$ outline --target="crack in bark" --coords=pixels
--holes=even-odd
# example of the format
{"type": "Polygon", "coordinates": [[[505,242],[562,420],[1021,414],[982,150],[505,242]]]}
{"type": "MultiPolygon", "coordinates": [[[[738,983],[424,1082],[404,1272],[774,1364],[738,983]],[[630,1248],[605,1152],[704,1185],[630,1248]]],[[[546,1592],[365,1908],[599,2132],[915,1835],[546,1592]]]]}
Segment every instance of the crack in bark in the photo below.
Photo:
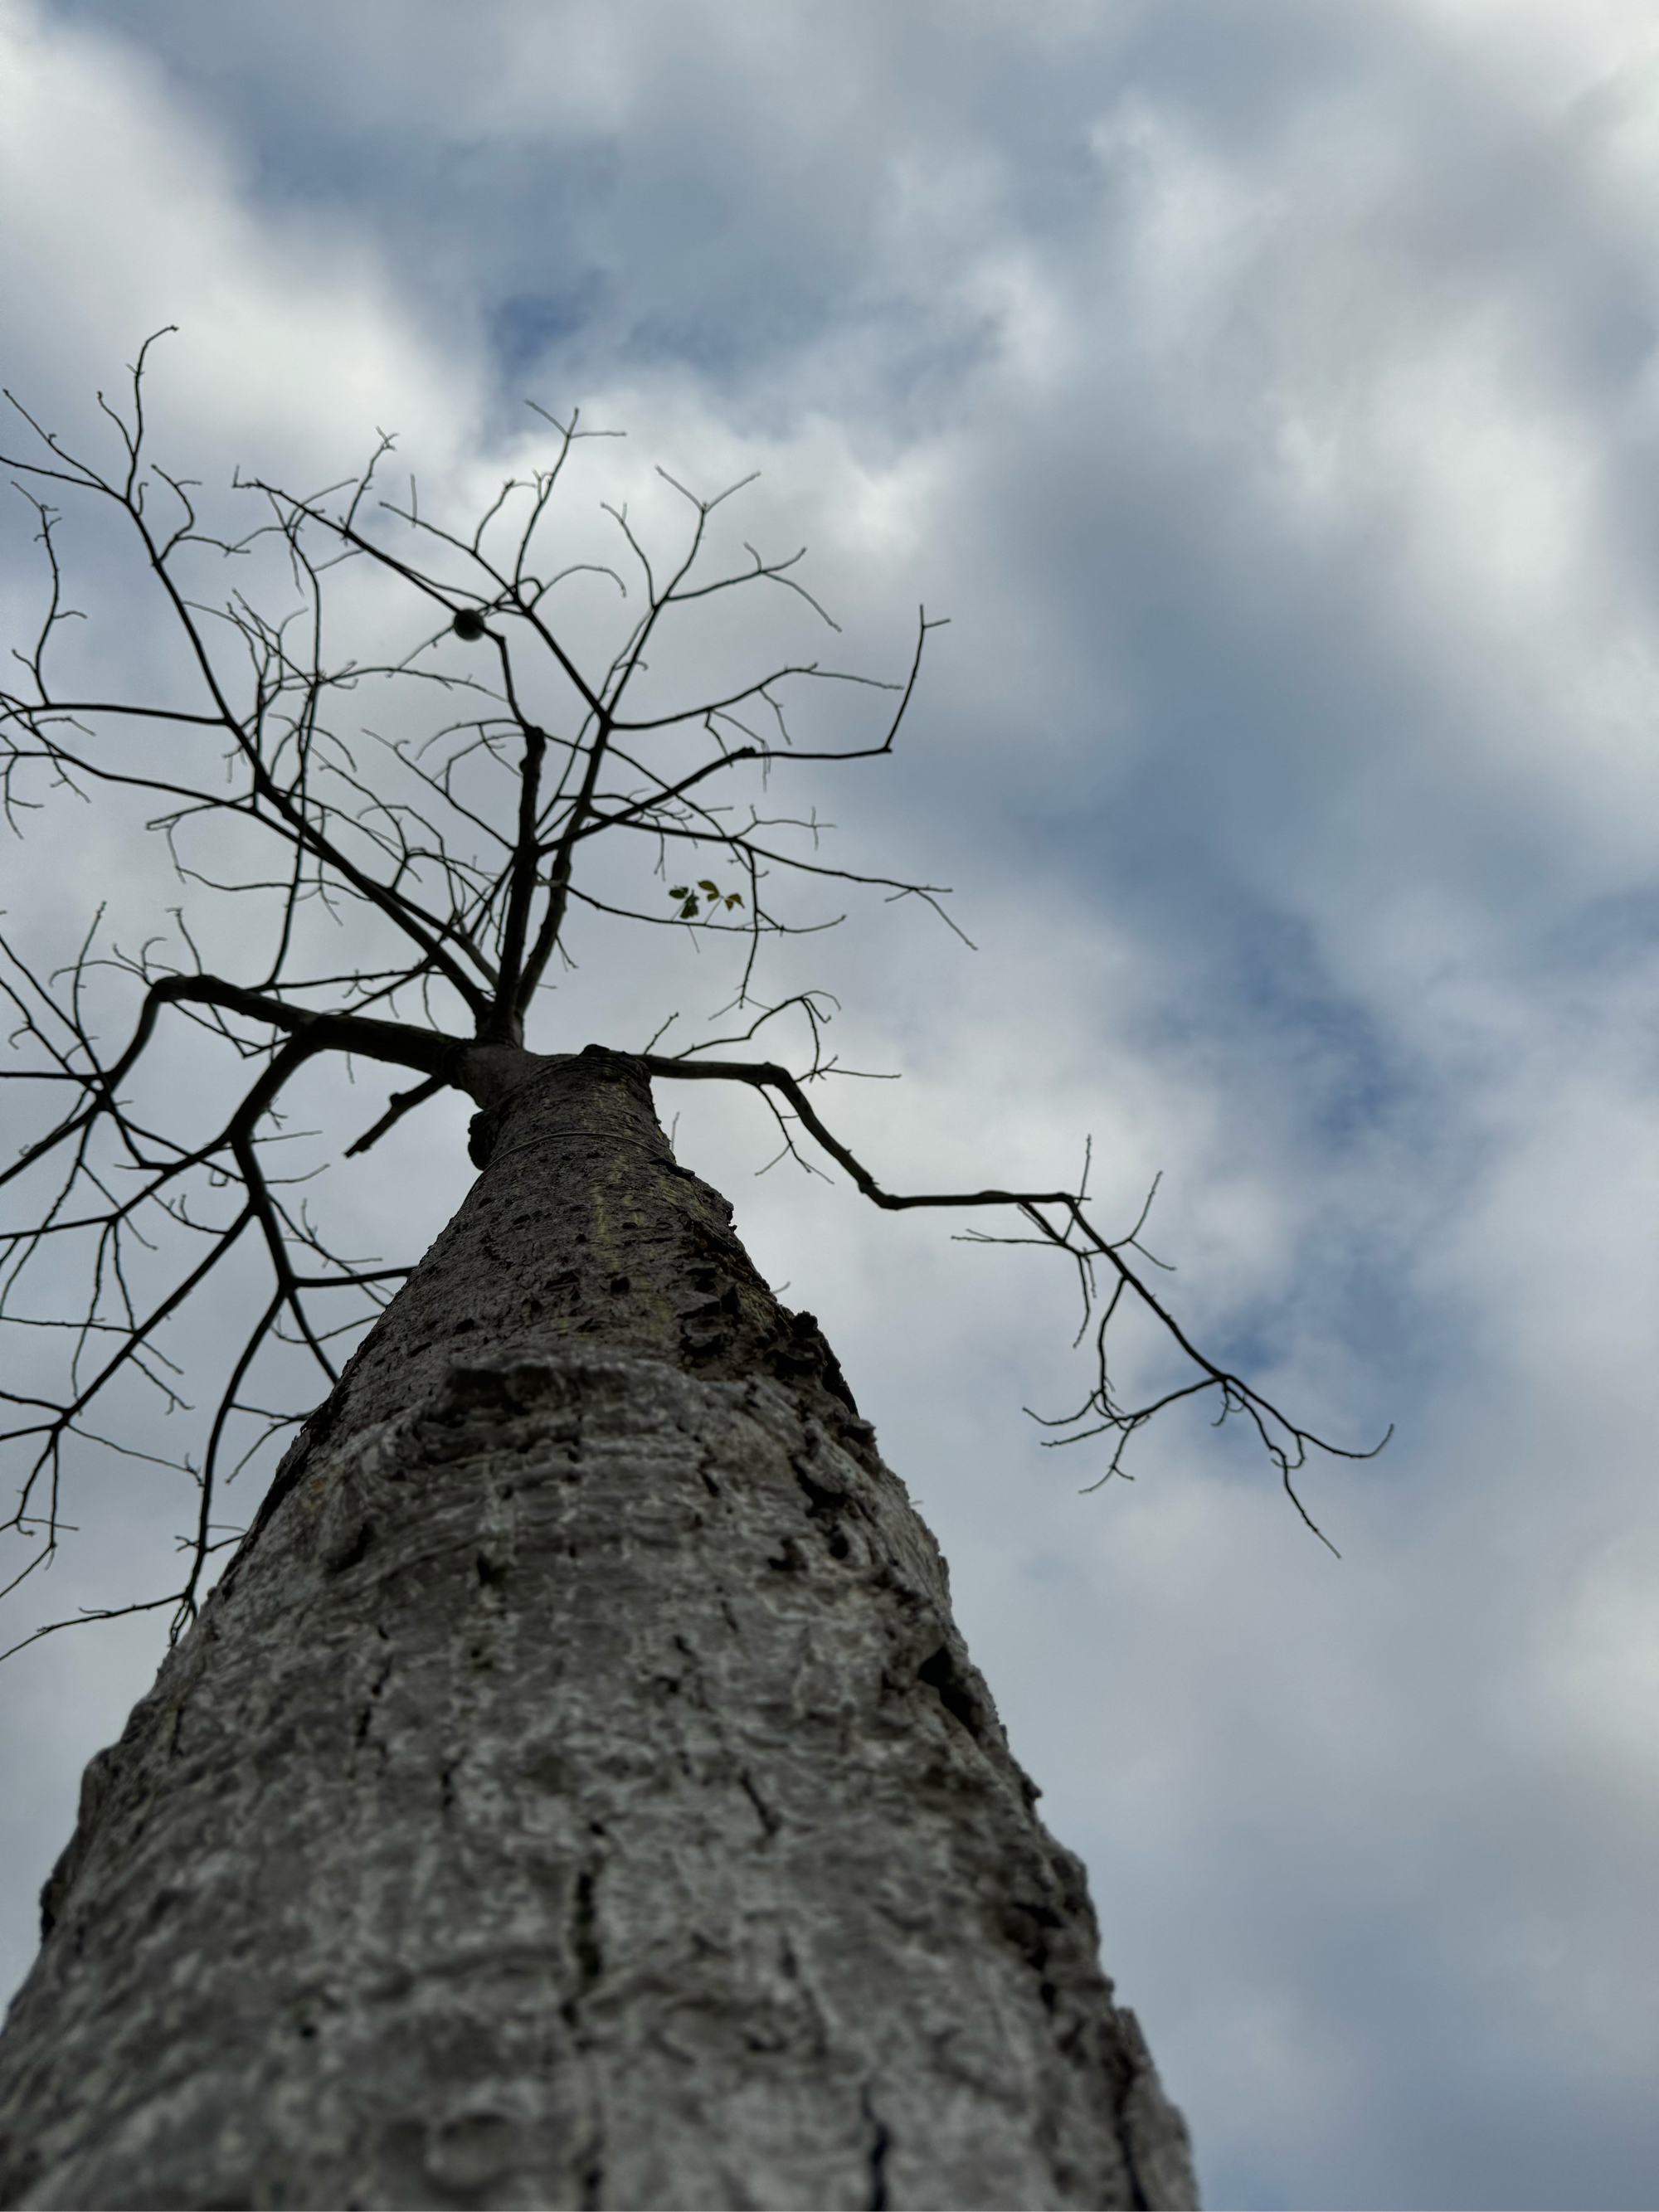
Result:
{"type": "Polygon", "coordinates": [[[764,1840],[769,1843],[778,1834],[783,1824],[781,1816],[763,1797],[745,1767],[738,1773],[740,1785],[751,1804],[763,1829],[764,1840]]]}
{"type": "Polygon", "coordinates": [[[328,1559],[325,1571],[332,1577],[343,1574],[362,1562],[373,1545],[375,1531],[372,1522],[365,1520],[345,1548],[328,1559]]]}
{"type": "Polygon", "coordinates": [[[581,2019],[582,2004],[604,1975],[604,1960],[599,1939],[596,1889],[602,1861],[592,1857],[578,1869],[573,1888],[568,1931],[568,1951],[577,1970],[577,1985],[561,2004],[561,2014],[579,2049],[586,2049],[589,2039],[581,2019]]]}
{"type": "Polygon", "coordinates": [[[943,1644],[917,1669],[919,1678],[935,1691],[942,1705],[976,1742],[983,1741],[984,1719],[980,1703],[961,1673],[948,1644],[943,1644]]]}
{"type": "MultiPolygon", "coordinates": [[[[858,1502],[847,1490],[833,1483],[822,1482],[811,1473],[799,1455],[794,1455],[790,1462],[798,1484],[808,1501],[809,1516],[823,1537],[831,1558],[844,1562],[853,1555],[854,1545],[842,1524],[842,1515],[860,1510],[858,1502]]],[[[809,1432],[809,1459],[817,1448],[818,1433],[815,1429],[809,1432]]]]}
{"type": "Polygon", "coordinates": [[[860,2108],[872,2136],[867,2157],[869,2185],[866,2200],[866,2212],[887,2212],[890,2202],[885,2166],[891,2146],[890,2133],[875,2112],[870,2091],[866,2086],[860,2093],[860,2108]]]}

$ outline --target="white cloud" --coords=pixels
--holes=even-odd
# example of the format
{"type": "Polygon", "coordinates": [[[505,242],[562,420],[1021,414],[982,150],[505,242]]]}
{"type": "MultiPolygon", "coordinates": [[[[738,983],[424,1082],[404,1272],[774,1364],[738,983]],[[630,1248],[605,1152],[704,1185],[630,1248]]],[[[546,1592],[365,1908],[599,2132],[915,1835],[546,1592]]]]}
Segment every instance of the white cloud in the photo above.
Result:
{"type": "MultiPolygon", "coordinates": [[[[5,380],[71,418],[154,322],[184,323],[157,375],[167,440],[213,469],[333,470],[391,420],[438,498],[470,499],[529,449],[491,392],[520,380],[633,433],[621,465],[642,482],[659,457],[714,483],[764,466],[744,515],[778,542],[806,537],[852,658],[902,661],[916,599],[947,614],[902,757],[826,801],[849,847],[955,883],[977,957],[902,908],[810,946],[853,1061],[907,1073],[832,1101],[877,1172],[893,1182],[1066,1174],[1092,1130],[1103,1204],[1115,1221],[1166,1170],[1152,1236],[1188,1313],[1344,1440],[1401,1420],[1380,1461],[1310,1471],[1308,1501],[1347,1555],[1334,1563],[1273,1495],[1270,1474],[1198,1420],[1145,1442],[1136,1485],[1079,1501],[1091,1462],[1046,1453],[1018,1409],[1079,1395],[1067,1284],[1030,1255],[963,1251],[936,1222],[865,1220],[842,1192],[750,1171],[757,1139],[741,1108],[678,1098],[683,1147],[728,1188],[761,1264],[817,1311],[951,1556],[965,1623],[1060,1832],[1089,1850],[1112,1966],[1193,2114],[1212,2192],[1229,2201],[1637,2201],[1658,2033],[1643,1928],[1655,1801],[1647,1356],[1654,1318],[1656,607],[1650,538],[1652,82],[1644,9],[1560,3],[1079,10],[927,10],[687,8],[649,40],[629,8],[424,9],[283,11],[27,9],[0,12],[19,125],[0,148],[0,282],[31,313],[8,337],[5,380]],[[517,295],[575,301],[565,335],[495,379],[491,317],[517,295]]],[[[29,1674],[12,1757],[42,1796],[14,1848],[40,1872],[68,1820],[67,1780],[143,1671],[128,1644],[29,1674]]],[[[455,1182],[454,1116],[328,1180],[365,1239],[382,1237],[404,1193],[455,1182]]],[[[649,1029],[684,972],[595,959],[553,1005],[550,1036],[649,1029]]],[[[114,842],[21,856],[5,902],[56,928],[95,877],[155,899],[114,842]]],[[[100,564],[111,659],[155,650],[125,588],[100,564]]],[[[59,1572],[73,1596],[115,1565],[138,1513],[59,1572]]],[[[18,538],[0,568],[6,622],[33,592],[18,538]]],[[[372,1119],[375,1086],[327,1114],[372,1119]]]]}
{"type": "Polygon", "coordinates": [[[8,81],[9,119],[0,144],[0,285],[13,305],[5,380],[18,397],[42,409],[49,428],[88,419],[90,382],[115,395],[143,338],[169,322],[182,327],[157,382],[164,421],[228,458],[257,428],[263,447],[304,469],[356,460],[380,422],[392,420],[439,451],[467,433],[470,404],[464,365],[434,359],[359,227],[320,215],[273,221],[249,207],[249,168],[212,117],[191,111],[142,52],[64,25],[21,0],[8,0],[0,15],[0,63],[8,81]]]}

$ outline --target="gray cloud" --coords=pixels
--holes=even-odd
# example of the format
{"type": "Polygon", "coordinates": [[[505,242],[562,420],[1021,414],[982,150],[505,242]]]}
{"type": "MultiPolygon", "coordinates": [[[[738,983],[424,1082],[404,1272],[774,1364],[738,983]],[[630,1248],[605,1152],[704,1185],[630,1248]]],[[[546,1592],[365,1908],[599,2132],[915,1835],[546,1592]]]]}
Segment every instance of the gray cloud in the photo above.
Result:
{"type": "MultiPolygon", "coordinates": [[[[1237,1438],[1178,1424],[1142,1449],[1135,1486],[1079,1499],[1090,1463],[1045,1452],[1018,1409],[1079,1396],[1066,1284],[1029,1256],[952,1248],[934,1224],[863,1221],[843,1193],[753,1172],[766,1133],[719,1101],[682,1102],[681,1146],[729,1188],[760,1264],[819,1314],[951,1558],[964,1624],[1059,1832],[1090,1857],[1110,1964],[1194,2120],[1209,2202],[1258,2204],[1642,2204],[1654,2173],[1655,1523],[1644,1387],[1653,1330],[1656,788],[1654,453],[1659,95],[1637,9],[1583,3],[1096,7],[376,6],[59,5],[0,15],[31,95],[10,164],[0,279],[32,312],[8,339],[5,381],[72,416],[154,323],[185,322],[158,389],[168,437],[209,477],[235,460],[325,476],[392,419],[439,496],[461,497],[509,466],[525,391],[628,423],[631,454],[725,482],[761,464],[753,523],[813,552],[851,654],[902,659],[915,599],[950,614],[901,760],[820,800],[854,849],[956,884],[976,957],[909,912],[857,918],[788,972],[836,989],[849,1060],[905,1071],[902,1085],[845,1085],[836,1113],[892,1182],[1069,1170],[1092,1130],[1103,1200],[1126,1221],[1163,1168],[1152,1236],[1194,1322],[1344,1438],[1401,1427],[1382,1459],[1309,1480],[1341,1565],[1308,1540],[1237,1438]]],[[[27,1959],[29,1893],[69,1824],[75,1771],[145,1683],[155,1639],[128,1630],[25,1659],[6,1700],[10,1971],[27,1959]]],[[[641,1042],[672,1003],[718,1003],[687,965],[619,963],[598,940],[550,1011],[548,1041],[641,1042]]],[[[95,883],[131,914],[166,900],[120,842],[65,854],[46,838],[9,859],[5,903],[58,945],[95,883]]],[[[377,1245],[422,1188],[436,1221],[457,1179],[453,1129],[434,1122],[327,1187],[377,1245]]],[[[56,1601],[90,1600],[172,1525],[131,1483],[97,1492],[106,1522],[57,1572],[56,1601]]],[[[153,650],[137,600],[99,556],[112,659],[153,650]]],[[[21,530],[0,554],[8,634],[33,590],[21,530]]],[[[379,1092],[319,1097],[330,1131],[371,1119],[379,1092]]]]}

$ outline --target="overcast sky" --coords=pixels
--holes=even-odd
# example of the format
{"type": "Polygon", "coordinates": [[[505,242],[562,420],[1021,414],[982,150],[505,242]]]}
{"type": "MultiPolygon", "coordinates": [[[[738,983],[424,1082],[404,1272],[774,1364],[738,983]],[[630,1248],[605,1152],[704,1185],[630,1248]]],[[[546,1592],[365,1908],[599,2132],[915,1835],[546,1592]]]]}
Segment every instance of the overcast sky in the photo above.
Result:
{"type": "MultiPolygon", "coordinates": [[[[950,885],[974,953],[911,907],[854,920],[811,970],[843,999],[848,1058],[904,1079],[833,1094],[842,1122],[890,1184],[1068,1178],[1091,1133],[1102,1208],[1125,1224],[1161,1170],[1151,1239],[1195,1329],[1345,1443],[1397,1431],[1381,1458],[1313,1474],[1306,1494],[1341,1560],[1311,1539],[1243,1443],[1177,1420],[1096,1495],[1085,1452],[1045,1454],[1023,1412],[1083,1395],[1061,1273],[773,1171],[759,1121],[676,1099],[682,1154],[724,1185],[760,1265],[815,1312],[951,1561],[961,1621],[1058,1834],[1087,1858],[1111,1971],[1190,2119],[1212,2206],[1647,2206],[1659,2197],[1659,1529],[1651,1412],[1659,1188],[1659,35],[1638,0],[468,0],[226,7],[217,0],[0,0],[0,381],[77,432],[149,330],[179,324],[156,374],[159,420],[177,468],[222,484],[234,465],[320,481],[362,457],[379,424],[440,489],[497,478],[523,447],[526,397],[629,431],[629,453],[711,487],[760,467],[756,526],[813,548],[812,576],[865,663],[901,662],[918,601],[946,616],[900,761],[836,798],[845,852],[950,885]]],[[[77,1772],[149,1681],[161,1632],[149,1624],[40,1646],[0,1684],[0,1973],[27,1969],[38,1885],[71,1826],[77,1772]]],[[[143,861],[58,810],[0,858],[8,924],[62,957],[88,899],[150,896],[143,861]]],[[[329,1181],[381,1246],[466,1187],[447,1109],[329,1181]]],[[[598,949],[533,1042],[643,1044],[647,984],[598,949]]],[[[130,1486],[58,1573],[54,1607],[106,1597],[110,1566],[183,1518],[130,1486]]],[[[0,613],[9,645],[39,601],[26,514],[0,532],[0,613]]],[[[111,667],[147,665],[137,618],[102,633],[111,667]]]]}

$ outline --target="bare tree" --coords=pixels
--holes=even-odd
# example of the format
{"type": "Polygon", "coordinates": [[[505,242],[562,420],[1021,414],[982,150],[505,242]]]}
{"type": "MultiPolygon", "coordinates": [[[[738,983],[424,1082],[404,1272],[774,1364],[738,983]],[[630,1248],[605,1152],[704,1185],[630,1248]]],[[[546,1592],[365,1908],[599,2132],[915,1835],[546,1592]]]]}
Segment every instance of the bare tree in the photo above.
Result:
{"type": "Polygon", "coordinates": [[[1079,1866],[1048,1837],[950,1617],[943,1569],[811,1317],[781,1307],[745,1258],[724,1200],[675,1163],[652,1109],[653,1083],[741,1083],[771,1109],[782,1156],[833,1163],[875,1205],[1000,1213],[992,1241],[1040,1243],[1075,1269],[1094,1361],[1086,1401],[1057,1437],[1104,1440],[1103,1480],[1157,1413],[1191,1397],[1250,1425],[1290,1497],[1315,1437],[1194,1342],[1151,1281],[1139,1228],[1108,1234],[1078,1188],[890,1194],[833,1132],[811,1091],[838,1073],[822,993],[766,994],[768,946],[834,922],[824,894],[920,901],[947,921],[942,887],[832,866],[817,817],[775,787],[893,750],[935,625],[919,613],[908,665],[890,680],[790,658],[673,690],[674,666],[743,641],[726,614],[773,593],[834,629],[790,556],[725,550],[727,503],[661,477],[684,513],[672,543],[611,504],[609,551],[573,534],[568,498],[590,431],[547,416],[548,459],[460,530],[381,491],[392,439],[354,480],[302,496],[253,478],[252,527],[227,536],[146,448],[144,349],[112,424],[119,465],[87,461],[12,401],[37,442],[8,464],[34,513],[48,580],[44,617],[0,701],[0,803],[19,832],[45,800],[139,800],[187,892],[250,912],[205,939],[181,905],[172,933],[122,951],[93,917],[68,967],[49,974],[4,944],[16,1085],[47,1085],[45,1127],[0,1175],[22,1206],[0,1242],[0,1306],[50,1380],[0,1392],[19,1471],[9,1592],[26,1590],[58,1548],[85,1453],[139,1450],[135,1387],[185,1419],[192,1314],[265,1270],[246,1334],[176,1466],[195,1493],[179,1583],[103,1611],[169,1610],[174,1648],[120,1743],[88,1769],[77,1832],[46,1892],[44,1950],[0,2040],[0,2197],[29,2203],[1123,2203],[1187,2201],[1185,2142],[1129,2015],[1111,2005],[1079,1866]],[[339,1054],[416,1077],[344,1151],[359,1155],[446,1090],[471,1099],[472,1194],[418,1268],[356,1258],[282,1169],[304,1073],[339,1054]],[[680,1048],[535,1048],[580,916],[695,935],[735,969],[717,1033],[680,1048]],[[112,700],[85,689],[59,550],[67,499],[95,501],[130,534],[174,641],[167,690],[112,700]],[[1162,1328],[1185,1370],[1140,1399],[1115,1387],[1108,1340],[1133,1309],[1162,1328]],[[226,1479],[268,1460],[321,1386],[246,1531],[224,1524],[226,1479]],[[183,1040],[241,1070],[233,1097],[167,1079],[183,1040]],[[130,994],[128,1041],[106,1053],[92,1011],[130,994]],[[751,1056],[762,1030],[795,1024],[796,1062],[751,1056]],[[341,618],[392,651],[342,656],[341,618]],[[79,1307],[55,1305],[70,1263],[84,1272],[79,1307]]]}

